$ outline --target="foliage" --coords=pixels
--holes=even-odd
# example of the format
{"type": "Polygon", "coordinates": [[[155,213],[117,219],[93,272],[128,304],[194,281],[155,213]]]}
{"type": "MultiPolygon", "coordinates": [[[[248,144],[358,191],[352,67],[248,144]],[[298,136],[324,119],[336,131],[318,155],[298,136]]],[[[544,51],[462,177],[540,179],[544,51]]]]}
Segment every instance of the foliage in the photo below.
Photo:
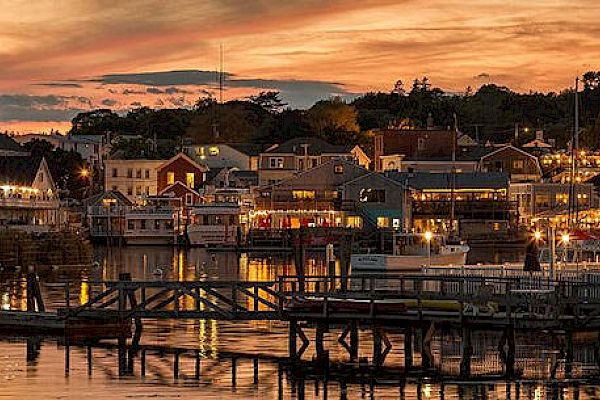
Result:
{"type": "MultiPolygon", "coordinates": [[[[451,128],[454,124],[454,114],[457,118],[459,129],[475,138],[477,132],[481,141],[505,142],[515,140],[515,128],[519,130],[518,144],[533,138],[536,130],[543,129],[546,138],[555,138],[558,144],[564,146],[570,140],[573,130],[574,95],[572,89],[556,93],[517,93],[506,87],[490,84],[483,85],[476,91],[469,87],[461,94],[446,93],[434,85],[427,76],[414,80],[410,91],[404,89],[402,82],[398,81],[391,92],[366,93],[348,104],[337,99],[320,101],[307,110],[286,109],[279,92],[271,91],[262,92],[248,99],[219,103],[211,96],[200,98],[192,109],[153,109],[142,107],[120,116],[110,110],[104,109],[79,114],[74,118],[71,134],[105,134],[111,139],[119,135],[133,134],[157,144],[156,153],[168,153],[180,146],[183,137],[195,142],[211,142],[215,141],[273,143],[300,136],[314,135],[335,143],[369,143],[369,131],[391,127],[404,128],[424,128],[429,114],[439,128],[451,128]]],[[[580,143],[587,146],[600,147],[600,72],[590,71],[583,75],[580,97],[580,143]]],[[[129,143],[124,151],[132,154],[141,149],[148,142],[129,143]]]]}
{"type": "Polygon", "coordinates": [[[86,195],[86,188],[90,183],[80,176],[81,170],[87,166],[79,153],[72,151],[65,151],[59,148],[56,148],[46,140],[35,139],[22,145],[26,151],[30,152],[33,159],[38,163],[42,158],[46,159],[49,168],[56,185],[67,197],[82,198],[86,195]]]}

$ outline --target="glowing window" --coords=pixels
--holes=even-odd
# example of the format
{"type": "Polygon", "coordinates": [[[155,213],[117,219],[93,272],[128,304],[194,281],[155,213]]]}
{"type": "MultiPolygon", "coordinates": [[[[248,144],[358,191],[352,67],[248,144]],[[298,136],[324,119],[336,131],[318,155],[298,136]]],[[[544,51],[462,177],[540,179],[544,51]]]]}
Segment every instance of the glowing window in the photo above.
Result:
{"type": "Polygon", "coordinates": [[[292,193],[294,199],[314,199],[315,197],[315,192],[313,191],[298,190],[294,190],[292,193]]]}
{"type": "Polygon", "coordinates": [[[219,148],[215,146],[211,146],[210,148],[209,146],[209,155],[212,156],[218,156],[219,154],[219,148]]]}
{"type": "Polygon", "coordinates": [[[174,184],[175,179],[175,175],[174,172],[167,172],[167,184],[170,185],[174,184]]]}
{"type": "Polygon", "coordinates": [[[389,226],[389,219],[386,217],[377,217],[377,226],[380,228],[388,228],[389,226]]]}
{"type": "Polygon", "coordinates": [[[195,187],[194,186],[194,178],[195,174],[193,173],[186,173],[186,185],[191,188],[195,187]]]}

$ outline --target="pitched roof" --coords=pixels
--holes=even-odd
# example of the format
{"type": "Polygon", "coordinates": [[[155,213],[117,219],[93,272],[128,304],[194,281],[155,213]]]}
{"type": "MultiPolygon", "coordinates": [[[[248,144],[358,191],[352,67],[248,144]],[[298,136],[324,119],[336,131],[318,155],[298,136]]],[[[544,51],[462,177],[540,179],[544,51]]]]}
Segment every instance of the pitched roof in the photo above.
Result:
{"type": "MultiPolygon", "coordinates": [[[[452,173],[437,173],[419,172],[415,173],[401,172],[386,172],[386,176],[412,188],[417,190],[436,189],[451,189],[452,185],[452,173]]],[[[455,189],[507,189],[509,182],[509,175],[504,173],[494,172],[467,172],[465,173],[459,173],[455,174],[455,189]]]]}
{"type": "Polygon", "coordinates": [[[281,189],[283,188],[306,187],[304,188],[313,187],[321,189],[327,187],[336,187],[353,180],[363,175],[374,173],[352,162],[344,160],[336,160],[334,159],[303,172],[287,178],[274,185],[266,185],[281,189]],[[335,168],[340,165],[344,166],[340,172],[336,172],[335,168]]]}
{"type": "Polygon", "coordinates": [[[109,190],[104,192],[87,198],[83,200],[83,204],[87,206],[93,206],[99,204],[103,200],[107,198],[112,198],[116,199],[119,205],[123,205],[130,206],[134,204],[122,193],[118,190],[109,190]]]}
{"type": "Polygon", "coordinates": [[[333,154],[342,154],[349,153],[354,146],[347,150],[347,145],[334,145],[315,137],[297,137],[299,138],[294,138],[277,145],[273,146],[265,151],[265,153],[292,153],[300,155],[304,154],[304,145],[307,144],[307,153],[314,156],[326,153],[333,154]]]}
{"type": "Polygon", "coordinates": [[[183,159],[192,165],[196,168],[204,172],[208,171],[208,167],[195,161],[183,152],[180,152],[168,160],[166,161],[158,167],[158,171],[163,169],[178,159],[182,158],[183,159]]]}
{"type": "Polygon", "coordinates": [[[40,162],[36,162],[31,156],[2,156],[0,159],[0,182],[7,184],[16,184],[24,186],[30,186],[33,182],[40,166],[40,162]]]}
{"type": "Polygon", "coordinates": [[[263,149],[263,145],[252,143],[226,143],[226,145],[248,156],[258,156],[263,149]]]}

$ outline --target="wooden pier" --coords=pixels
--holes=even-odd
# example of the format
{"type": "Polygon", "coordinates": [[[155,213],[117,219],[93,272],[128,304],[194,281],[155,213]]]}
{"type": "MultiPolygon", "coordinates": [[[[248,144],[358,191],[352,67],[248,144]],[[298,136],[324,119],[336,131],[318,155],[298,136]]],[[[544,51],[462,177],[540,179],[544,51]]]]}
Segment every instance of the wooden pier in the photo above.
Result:
{"type": "MultiPolygon", "coordinates": [[[[397,344],[390,339],[391,334],[403,336],[404,369],[429,370],[434,366],[431,345],[432,338],[440,329],[453,329],[461,333],[461,354],[460,375],[467,378],[471,373],[471,361],[473,353],[472,332],[480,330],[491,330],[503,332],[498,347],[505,376],[515,376],[515,332],[547,332],[565,337],[567,366],[573,352],[573,332],[600,332],[600,283],[593,282],[540,279],[534,276],[508,277],[406,275],[321,276],[317,277],[289,276],[265,282],[221,281],[170,282],[166,281],[131,281],[129,274],[122,274],[120,281],[88,282],[89,298],[82,306],[61,308],[56,314],[39,312],[37,317],[47,325],[64,321],[65,326],[78,323],[90,330],[113,324],[123,329],[133,323],[135,330],[133,345],[139,343],[145,319],[273,320],[287,323],[289,327],[289,355],[291,360],[301,361],[309,346],[314,346],[317,362],[326,363],[329,359],[324,337],[333,335],[348,354],[350,363],[365,360],[359,353],[359,338],[369,334],[372,345],[370,364],[376,367],[383,366],[387,356],[397,344]],[[414,364],[413,345],[418,340],[420,344],[420,366],[414,364]]],[[[38,323],[30,311],[20,317],[14,311],[0,312],[0,327],[7,326],[7,321],[21,318],[22,326],[35,328],[38,323]]]]}

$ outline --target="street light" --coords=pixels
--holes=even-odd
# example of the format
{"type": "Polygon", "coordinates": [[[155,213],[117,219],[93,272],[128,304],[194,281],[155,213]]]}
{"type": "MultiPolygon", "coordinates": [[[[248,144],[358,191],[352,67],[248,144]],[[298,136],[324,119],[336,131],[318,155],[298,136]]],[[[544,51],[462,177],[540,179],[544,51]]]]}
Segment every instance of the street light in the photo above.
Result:
{"type": "Polygon", "coordinates": [[[540,231],[538,230],[537,229],[534,233],[534,238],[537,242],[538,241],[540,240],[542,235],[540,231]]]}
{"type": "Polygon", "coordinates": [[[564,245],[566,245],[568,244],[570,240],[570,236],[569,233],[563,233],[561,236],[561,240],[564,245]]]}
{"type": "Polygon", "coordinates": [[[90,173],[89,169],[85,168],[82,168],[80,171],[80,175],[82,178],[86,178],[88,177],[90,173]]]}
{"type": "Polygon", "coordinates": [[[431,231],[426,231],[424,235],[424,237],[427,243],[427,249],[428,265],[426,266],[430,267],[431,265],[431,241],[433,237],[433,235],[431,231]]]}

